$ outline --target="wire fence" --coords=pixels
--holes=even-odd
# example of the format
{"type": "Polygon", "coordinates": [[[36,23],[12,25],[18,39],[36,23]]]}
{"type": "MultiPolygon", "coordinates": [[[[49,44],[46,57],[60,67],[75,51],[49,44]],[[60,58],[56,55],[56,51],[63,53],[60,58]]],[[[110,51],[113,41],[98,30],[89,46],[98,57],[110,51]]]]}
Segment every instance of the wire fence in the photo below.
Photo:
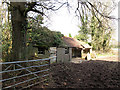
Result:
{"type": "Polygon", "coordinates": [[[28,88],[33,86],[44,82],[45,83],[49,83],[49,73],[51,61],[52,59],[56,58],[56,56],[54,57],[46,58],[44,59],[30,60],[21,61],[9,62],[0,63],[1,66],[2,64],[2,72],[1,70],[0,74],[2,74],[2,80],[1,78],[0,83],[2,83],[2,89],[6,89],[10,88],[15,89],[23,89],[28,88]]]}

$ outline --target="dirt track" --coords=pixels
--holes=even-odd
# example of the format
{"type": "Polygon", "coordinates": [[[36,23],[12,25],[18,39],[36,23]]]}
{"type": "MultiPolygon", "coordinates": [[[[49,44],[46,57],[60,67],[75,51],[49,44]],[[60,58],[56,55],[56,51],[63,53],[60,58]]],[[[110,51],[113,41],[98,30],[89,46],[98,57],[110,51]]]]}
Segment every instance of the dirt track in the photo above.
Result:
{"type": "Polygon", "coordinates": [[[97,57],[96,60],[101,60],[106,61],[120,61],[120,60],[117,59],[119,59],[118,56],[119,55],[115,55],[111,56],[105,56],[97,57]]]}
{"type": "Polygon", "coordinates": [[[66,63],[54,64],[51,66],[51,70],[50,75],[51,73],[51,78],[50,82],[51,81],[48,86],[45,87],[50,88],[120,88],[120,66],[119,68],[120,63],[114,62],[98,61],[86,61],[88,62],[83,62],[79,64],[71,63],[66,63]]]}

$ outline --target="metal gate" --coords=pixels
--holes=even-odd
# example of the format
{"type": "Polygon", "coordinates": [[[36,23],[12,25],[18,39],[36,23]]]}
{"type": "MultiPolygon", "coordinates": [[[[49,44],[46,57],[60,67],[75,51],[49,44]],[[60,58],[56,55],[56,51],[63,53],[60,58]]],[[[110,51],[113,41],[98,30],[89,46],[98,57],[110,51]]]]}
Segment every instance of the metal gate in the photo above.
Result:
{"type": "Polygon", "coordinates": [[[2,83],[2,89],[14,88],[15,89],[21,89],[28,88],[37,84],[47,81],[49,81],[49,70],[51,58],[52,59],[57,57],[52,57],[50,58],[42,59],[34,60],[18,61],[12,62],[8,62],[0,63],[1,66],[2,64],[2,69],[3,69],[0,73],[1,75],[2,73],[2,80],[0,80],[0,83],[2,83]]]}

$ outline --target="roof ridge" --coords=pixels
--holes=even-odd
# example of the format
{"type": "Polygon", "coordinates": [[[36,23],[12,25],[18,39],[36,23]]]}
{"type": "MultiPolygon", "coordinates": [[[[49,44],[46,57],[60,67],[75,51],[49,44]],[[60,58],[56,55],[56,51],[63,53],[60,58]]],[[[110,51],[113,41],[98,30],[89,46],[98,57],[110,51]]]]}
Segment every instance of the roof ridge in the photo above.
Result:
{"type": "Polygon", "coordinates": [[[63,39],[67,46],[72,47],[87,48],[91,48],[89,47],[91,46],[86,43],[80,40],[78,40],[75,38],[64,36],[63,39]]]}

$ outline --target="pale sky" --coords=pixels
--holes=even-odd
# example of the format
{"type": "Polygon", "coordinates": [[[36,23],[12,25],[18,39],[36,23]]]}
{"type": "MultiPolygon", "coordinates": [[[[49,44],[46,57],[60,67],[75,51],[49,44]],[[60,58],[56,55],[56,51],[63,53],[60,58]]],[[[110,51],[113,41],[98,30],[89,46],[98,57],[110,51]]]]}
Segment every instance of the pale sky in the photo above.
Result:
{"type": "MultiPolygon", "coordinates": [[[[75,12],[74,14],[75,9],[71,10],[69,14],[69,12],[67,8],[63,7],[57,11],[55,12],[57,13],[53,13],[50,17],[51,22],[49,26],[48,27],[50,30],[59,31],[65,35],[68,36],[69,34],[70,33],[71,33],[73,37],[78,34],[79,29],[78,26],[79,24],[78,19],[79,18],[75,17],[75,12]]],[[[116,24],[116,26],[115,37],[114,37],[117,41],[118,39],[118,35],[117,31],[118,33],[117,26],[117,20],[115,24],[116,24]]],[[[118,8],[116,8],[112,15],[115,15],[113,16],[118,17],[118,8]]],[[[75,8],[76,2],[78,0],[72,0],[72,2],[75,1],[75,3],[73,3],[73,4],[75,8]]],[[[120,1],[120,0],[115,0],[116,2],[120,1]]]]}
{"type": "MultiPolygon", "coordinates": [[[[65,35],[67,35],[68,37],[69,33],[71,33],[73,37],[74,36],[78,33],[79,28],[77,26],[79,25],[78,22],[79,24],[78,19],[79,18],[75,17],[75,9],[77,8],[70,8],[68,11],[68,7],[67,9],[65,5],[64,7],[61,8],[50,16],[51,22],[49,26],[50,30],[59,31],[65,35]],[[70,9],[70,13],[69,11],[70,9]]],[[[72,7],[76,7],[77,3],[77,0],[72,0],[71,1],[72,5],[72,7]],[[73,1],[75,2],[73,3],[72,4],[73,1]]],[[[69,1],[70,3],[70,0],[69,1]]]]}

